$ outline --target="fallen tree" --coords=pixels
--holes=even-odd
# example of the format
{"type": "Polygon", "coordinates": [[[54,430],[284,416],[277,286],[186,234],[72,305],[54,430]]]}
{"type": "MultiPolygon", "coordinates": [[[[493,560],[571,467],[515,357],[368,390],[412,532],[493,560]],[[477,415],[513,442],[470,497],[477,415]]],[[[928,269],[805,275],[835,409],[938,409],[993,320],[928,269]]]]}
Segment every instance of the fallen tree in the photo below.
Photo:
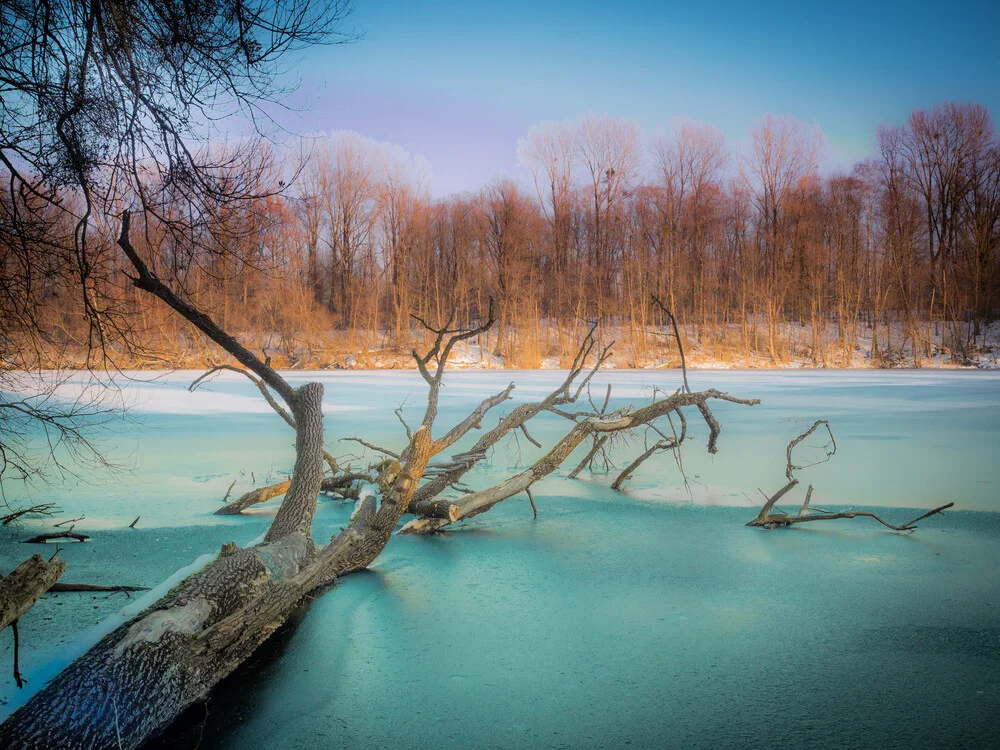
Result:
{"type": "Polygon", "coordinates": [[[109,634],[0,725],[0,747],[36,748],[137,747],[190,704],[201,699],[276,630],[306,595],[341,576],[367,567],[381,552],[407,507],[429,460],[459,440],[483,418],[481,407],[438,439],[431,436],[437,412],[437,397],[447,360],[455,344],[481,333],[493,324],[492,310],[482,326],[451,329],[451,321],[436,331],[432,349],[419,357],[429,385],[428,405],[421,423],[398,460],[385,464],[377,479],[380,493],[363,498],[346,528],[322,547],[312,542],[311,525],[323,479],[322,383],[308,383],[294,389],[283,377],[218,326],[211,318],[178,296],[149,269],[131,245],[129,213],[124,214],[119,244],[135,270],[131,282],[139,289],[160,298],[253,373],[286,404],[296,432],[295,463],[287,492],[261,544],[243,549],[227,544],[216,560],[175,587],[165,598],[109,634]]]}
{"type": "Polygon", "coordinates": [[[624,414],[598,415],[586,413],[569,416],[575,425],[542,457],[529,468],[491,488],[468,494],[453,501],[449,517],[422,517],[409,522],[399,533],[420,534],[436,531],[458,520],[471,518],[487,511],[498,503],[528,490],[532,484],[554,472],[587,437],[594,435],[602,436],[624,432],[649,424],[659,418],[688,406],[697,406],[709,428],[708,452],[717,453],[717,440],[721,427],[707,406],[710,400],[719,400],[746,405],[758,404],[758,399],[741,399],[713,389],[694,393],[679,392],[641,408],[624,414]]]}

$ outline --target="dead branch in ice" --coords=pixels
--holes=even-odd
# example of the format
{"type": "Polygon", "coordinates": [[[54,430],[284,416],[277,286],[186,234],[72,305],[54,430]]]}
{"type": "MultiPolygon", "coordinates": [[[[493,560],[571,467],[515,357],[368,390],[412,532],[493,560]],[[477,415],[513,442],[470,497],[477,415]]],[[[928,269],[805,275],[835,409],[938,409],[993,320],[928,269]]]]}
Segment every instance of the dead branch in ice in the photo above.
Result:
{"type": "MultiPolygon", "coordinates": [[[[646,447],[645,451],[637,457],[620,473],[611,486],[614,490],[621,490],[622,486],[639,467],[644,462],[652,456],[658,453],[668,451],[677,452],[686,438],[687,424],[682,412],[679,410],[675,413],[679,415],[682,427],[680,436],[675,433],[669,437],[655,425],[650,423],[647,432],[651,431],[660,437],[658,441],[646,447]]],[[[671,427],[673,431],[673,424],[670,420],[671,427]]],[[[667,414],[668,420],[671,415],[667,414]]]]}
{"type": "Polygon", "coordinates": [[[759,404],[758,399],[741,399],[713,389],[700,392],[678,392],[667,398],[656,400],[644,407],[621,414],[603,415],[582,415],[573,419],[574,425],[546,454],[527,469],[493,487],[466,495],[453,501],[449,518],[435,517],[420,517],[409,522],[400,530],[400,534],[422,534],[437,531],[459,520],[471,518],[487,511],[501,501],[526,491],[533,483],[554,472],[583,441],[593,435],[601,436],[621,433],[647,425],[659,418],[685,407],[696,406],[709,428],[708,451],[713,453],[717,452],[717,440],[721,428],[708,406],[709,400],[719,400],[745,405],[759,404]]]}
{"type": "MultiPolygon", "coordinates": [[[[457,487],[466,473],[484,459],[489,450],[510,434],[519,430],[535,445],[540,446],[526,431],[526,425],[531,419],[544,412],[554,413],[572,421],[577,417],[562,408],[576,403],[602,364],[610,357],[611,344],[597,352],[593,364],[588,368],[587,363],[597,348],[595,333],[598,324],[593,322],[579,347],[566,377],[543,400],[517,405],[492,429],[484,433],[469,450],[459,456],[453,456],[453,463],[434,473],[414,494],[409,511],[418,516],[456,520],[458,512],[451,501],[435,499],[450,487],[457,487]]],[[[481,417],[484,407],[492,408],[498,402],[509,398],[514,387],[512,383],[506,390],[484,401],[473,413],[473,418],[481,417]]]]}
{"type": "Polygon", "coordinates": [[[63,593],[78,592],[89,593],[93,592],[126,593],[142,591],[146,591],[150,589],[146,587],[123,585],[99,585],[75,583],[63,583],[57,582],[50,587],[47,593],[63,593]]]}
{"type": "Polygon", "coordinates": [[[275,497],[286,494],[291,484],[291,479],[251,490],[235,500],[217,509],[214,515],[233,515],[241,513],[245,509],[257,504],[263,503],[275,497]]]}
{"type": "Polygon", "coordinates": [[[85,519],[85,514],[83,514],[76,518],[64,520],[52,525],[57,528],[69,524],[73,526],[78,522],[85,519]]]}
{"type": "Polygon", "coordinates": [[[90,536],[72,531],[74,527],[70,527],[70,529],[66,531],[43,533],[22,541],[22,543],[29,544],[33,544],[46,543],[51,540],[60,539],[72,539],[83,543],[90,538],[90,536]]]}
{"type": "Polygon", "coordinates": [[[58,552],[47,562],[38,553],[22,563],[6,577],[0,576],[0,632],[10,625],[13,638],[13,676],[18,689],[22,688],[25,682],[19,668],[19,656],[20,640],[18,621],[37,601],[41,596],[53,587],[61,574],[65,571],[66,563],[58,558],[58,552]]]}
{"type": "Polygon", "coordinates": [[[817,420],[811,427],[788,443],[786,450],[786,477],[790,482],[795,471],[807,468],[829,461],[836,452],[837,448],[834,436],[827,420],[817,420]],[[825,454],[823,458],[811,463],[803,465],[794,465],[792,459],[794,449],[817,430],[822,425],[826,430],[829,438],[828,442],[821,447],[825,454]]]}
{"type": "Polygon", "coordinates": [[[688,382],[685,357],[682,340],[679,331],[676,319],[673,314],[656,295],[651,295],[653,303],[667,316],[671,323],[673,331],[679,350],[681,364],[683,383],[683,390],[690,393],[690,388],[688,382]]]}
{"type": "Polygon", "coordinates": [[[811,505],[814,486],[809,485],[802,505],[795,514],[789,513],[776,509],[776,504],[800,483],[794,476],[794,472],[806,468],[828,461],[836,452],[836,442],[831,428],[827,420],[817,420],[810,428],[790,441],[786,448],[786,477],[789,482],[768,498],[755,518],[744,525],[769,529],[789,527],[796,524],[864,517],[871,518],[893,531],[912,531],[916,529],[916,523],[930,516],[941,513],[955,504],[951,502],[932,509],[909,521],[900,525],[892,524],[873,512],[849,509],[843,511],[835,512],[824,510],[811,505]],[[826,428],[829,438],[828,442],[821,447],[825,454],[823,459],[801,466],[793,464],[793,452],[806,438],[814,433],[821,425],[826,428]]]}
{"type": "MultiPolygon", "coordinates": [[[[611,435],[595,435],[592,436],[592,447],[575,468],[567,476],[575,479],[585,467],[592,472],[594,463],[599,453],[603,458],[605,471],[612,465],[605,446],[613,439],[611,435]]],[[[609,382],[607,387],[604,401],[601,407],[597,407],[590,395],[588,385],[588,401],[592,408],[591,416],[606,416],[612,392],[612,386],[609,382]]]]}

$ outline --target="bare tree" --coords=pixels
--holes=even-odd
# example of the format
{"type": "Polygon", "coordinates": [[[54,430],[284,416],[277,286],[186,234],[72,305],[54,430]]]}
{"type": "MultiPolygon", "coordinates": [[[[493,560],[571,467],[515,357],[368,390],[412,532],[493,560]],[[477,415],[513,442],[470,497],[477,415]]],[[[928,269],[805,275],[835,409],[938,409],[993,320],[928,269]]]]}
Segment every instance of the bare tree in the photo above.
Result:
{"type": "Polygon", "coordinates": [[[606,298],[612,295],[613,289],[615,262],[611,226],[616,209],[638,175],[642,159],[643,134],[640,127],[633,121],[590,114],[579,120],[577,135],[577,157],[586,173],[590,210],[589,260],[593,274],[596,278],[597,308],[593,312],[602,311],[606,298]]]}
{"type": "Polygon", "coordinates": [[[768,114],[749,129],[752,152],[743,162],[741,174],[753,196],[757,213],[757,229],[764,286],[760,291],[768,323],[768,349],[773,360],[781,361],[777,349],[777,328],[790,282],[788,271],[791,242],[788,214],[794,191],[801,187],[803,182],[815,172],[823,142],[822,132],[816,127],[807,125],[787,116],[779,117],[768,114]]]}
{"type": "Polygon", "coordinates": [[[565,312],[564,296],[568,286],[565,281],[568,275],[570,258],[570,233],[573,174],[577,153],[577,127],[572,121],[553,122],[549,121],[531,127],[526,138],[518,139],[517,150],[519,163],[531,171],[537,195],[550,231],[552,247],[546,295],[554,312],[559,316],[565,312]]]}

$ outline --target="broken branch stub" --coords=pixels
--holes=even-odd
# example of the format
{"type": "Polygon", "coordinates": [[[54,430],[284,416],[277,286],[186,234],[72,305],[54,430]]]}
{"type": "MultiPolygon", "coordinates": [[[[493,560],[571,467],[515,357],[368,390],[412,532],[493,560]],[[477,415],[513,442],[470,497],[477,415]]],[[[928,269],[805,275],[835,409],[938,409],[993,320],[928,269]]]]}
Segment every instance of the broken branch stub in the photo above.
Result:
{"type": "Polygon", "coordinates": [[[34,554],[8,575],[0,579],[0,631],[15,622],[37,602],[38,598],[52,587],[66,569],[66,563],[57,556],[47,562],[40,555],[34,554]]]}

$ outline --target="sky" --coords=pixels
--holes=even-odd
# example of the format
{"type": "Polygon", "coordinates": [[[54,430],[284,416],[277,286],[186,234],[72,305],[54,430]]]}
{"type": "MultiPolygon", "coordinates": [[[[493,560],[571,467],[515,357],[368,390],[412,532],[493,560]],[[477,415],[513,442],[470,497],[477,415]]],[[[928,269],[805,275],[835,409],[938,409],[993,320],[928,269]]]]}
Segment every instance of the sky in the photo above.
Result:
{"type": "Polygon", "coordinates": [[[344,27],[364,34],[356,42],[308,50],[295,63],[300,86],[290,101],[295,110],[281,121],[295,133],[348,129],[426,157],[433,169],[432,191],[436,196],[477,189],[499,172],[527,180],[527,171],[516,162],[516,141],[536,122],[572,118],[590,111],[635,119],[651,134],[668,128],[677,116],[706,121],[721,129],[736,152],[745,147],[747,127],[768,111],[819,124],[828,139],[823,170],[844,170],[872,153],[872,135],[878,122],[901,123],[912,109],[950,100],[980,102],[1000,118],[1000,0],[953,0],[947,3],[841,0],[837,2],[648,2],[629,0],[479,3],[448,0],[358,0],[344,27]]]}

